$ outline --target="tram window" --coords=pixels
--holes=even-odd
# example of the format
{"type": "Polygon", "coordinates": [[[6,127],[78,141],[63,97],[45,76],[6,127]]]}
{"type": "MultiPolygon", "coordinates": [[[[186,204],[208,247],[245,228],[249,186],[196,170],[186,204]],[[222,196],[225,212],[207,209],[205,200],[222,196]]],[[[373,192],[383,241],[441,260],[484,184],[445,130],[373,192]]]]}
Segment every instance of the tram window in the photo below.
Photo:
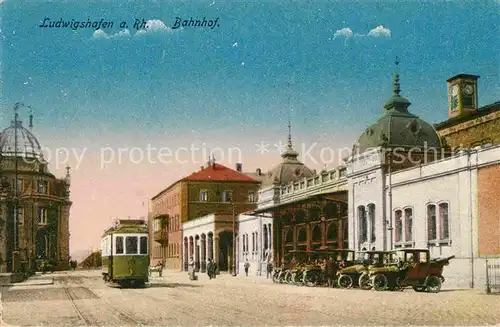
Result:
{"type": "Polygon", "coordinates": [[[126,254],[137,254],[138,252],[138,244],[137,237],[135,236],[127,236],[126,239],[126,254]]]}
{"type": "Polygon", "coordinates": [[[142,236],[144,237],[140,237],[140,254],[147,254],[148,252],[148,241],[146,236],[142,236]]]}
{"type": "Polygon", "coordinates": [[[115,241],[116,243],[116,254],[122,254],[124,253],[123,238],[122,236],[117,236],[115,241]]]}

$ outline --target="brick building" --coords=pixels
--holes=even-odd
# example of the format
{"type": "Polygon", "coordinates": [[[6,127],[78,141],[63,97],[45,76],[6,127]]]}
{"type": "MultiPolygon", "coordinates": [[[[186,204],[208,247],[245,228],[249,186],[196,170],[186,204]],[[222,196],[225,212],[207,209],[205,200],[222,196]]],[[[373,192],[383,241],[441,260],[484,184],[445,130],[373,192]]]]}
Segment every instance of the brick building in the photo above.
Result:
{"type": "Polygon", "coordinates": [[[448,86],[448,119],[434,126],[446,143],[451,149],[464,148],[472,148],[478,146],[485,146],[493,144],[500,144],[500,101],[480,107],[478,107],[478,82],[479,76],[464,74],[459,74],[447,80],[448,86]]]}
{"type": "MultiPolygon", "coordinates": [[[[260,181],[242,172],[242,164],[237,164],[235,170],[216,163],[215,160],[210,160],[206,166],[172,184],[152,198],[149,226],[150,234],[155,243],[151,245],[151,260],[152,264],[164,259],[167,267],[174,269],[181,269],[182,245],[182,224],[193,219],[211,214],[224,215],[233,215],[233,206],[236,214],[250,210],[255,208],[260,181]]],[[[260,170],[255,174],[260,175],[260,170]]]]}
{"type": "Polygon", "coordinates": [[[48,163],[43,158],[40,145],[38,141],[31,131],[23,127],[16,112],[15,119],[10,126],[2,131],[0,138],[0,171],[1,177],[0,200],[0,271],[9,273],[34,272],[43,260],[49,261],[57,269],[61,270],[68,269],[69,261],[69,212],[72,203],[69,199],[69,189],[70,179],[68,166],[66,178],[58,179],[48,170],[48,163]]]}

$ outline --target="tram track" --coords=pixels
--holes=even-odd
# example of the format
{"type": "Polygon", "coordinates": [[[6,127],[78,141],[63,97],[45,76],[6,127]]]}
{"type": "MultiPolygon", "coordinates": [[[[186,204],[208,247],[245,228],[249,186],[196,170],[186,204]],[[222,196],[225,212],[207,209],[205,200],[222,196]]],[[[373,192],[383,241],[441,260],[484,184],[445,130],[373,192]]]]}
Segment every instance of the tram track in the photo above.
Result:
{"type": "MultiPolygon", "coordinates": [[[[92,290],[79,280],[75,279],[71,279],[71,281],[77,284],[88,293],[92,295],[95,299],[101,302],[110,311],[116,313],[117,318],[119,318],[121,326],[127,325],[142,326],[147,325],[147,323],[142,322],[130,314],[123,310],[118,309],[108,301],[104,299],[92,290]]],[[[77,299],[73,295],[70,287],[68,287],[68,279],[65,278],[64,283],[64,290],[70,301],[73,307],[77,313],[79,318],[88,326],[106,326],[110,324],[108,323],[103,324],[94,319],[90,319],[78,306],[75,301],[77,299]]]]}

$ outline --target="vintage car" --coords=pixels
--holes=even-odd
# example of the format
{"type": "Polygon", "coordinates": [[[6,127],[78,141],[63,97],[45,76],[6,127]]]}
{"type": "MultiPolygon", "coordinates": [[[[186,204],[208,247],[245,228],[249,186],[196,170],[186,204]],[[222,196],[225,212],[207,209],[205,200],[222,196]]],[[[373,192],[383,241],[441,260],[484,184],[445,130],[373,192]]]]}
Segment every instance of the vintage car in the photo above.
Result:
{"type": "Polygon", "coordinates": [[[425,291],[433,293],[439,292],[444,281],[442,274],[444,266],[449,264],[449,261],[456,256],[451,256],[446,258],[430,260],[430,254],[428,249],[403,249],[397,251],[398,260],[396,265],[388,265],[381,267],[370,269],[369,276],[373,288],[378,291],[403,289],[410,286],[417,292],[421,292],[425,291]]]}
{"type": "Polygon", "coordinates": [[[393,251],[364,251],[358,253],[365,258],[355,261],[350,265],[341,264],[340,268],[337,272],[337,286],[345,289],[359,286],[367,290],[368,268],[371,265],[379,266],[392,261],[393,251]]]}

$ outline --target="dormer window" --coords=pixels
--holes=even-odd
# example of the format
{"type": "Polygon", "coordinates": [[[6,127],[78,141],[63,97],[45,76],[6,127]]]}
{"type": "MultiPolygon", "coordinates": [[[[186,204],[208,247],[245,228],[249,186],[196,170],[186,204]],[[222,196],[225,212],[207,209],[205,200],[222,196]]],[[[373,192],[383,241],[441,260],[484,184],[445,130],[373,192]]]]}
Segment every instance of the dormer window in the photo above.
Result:
{"type": "Polygon", "coordinates": [[[199,196],[199,198],[201,202],[205,202],[208,201],[208,191],[206,190],[201,190],[199,196]]]}
{"type": "Polygon", "coordinates": [[[222,195],[222,201],[225,202],[231,202],[233,201],[232,192],[231,190],[225,190],[222,195]]]}
{"type": "Polygon", "coordinates": [[[38,193],[47,194],[48,192],[48,182],[46,181],[38,181],[37,186],[37,191],[38,193]]]}

